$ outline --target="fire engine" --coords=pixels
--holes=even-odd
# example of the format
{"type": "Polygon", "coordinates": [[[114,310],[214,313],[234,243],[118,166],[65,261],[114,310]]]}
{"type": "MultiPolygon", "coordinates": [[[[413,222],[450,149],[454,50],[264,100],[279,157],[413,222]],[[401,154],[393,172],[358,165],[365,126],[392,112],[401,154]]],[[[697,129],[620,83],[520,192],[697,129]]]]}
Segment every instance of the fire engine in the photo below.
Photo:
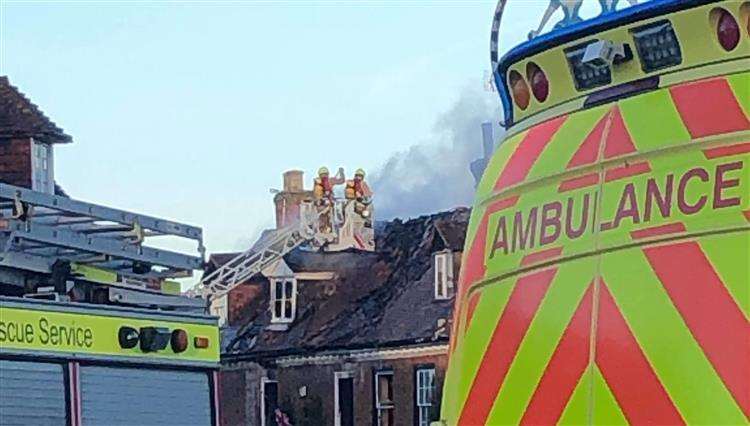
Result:
{"type": "Polygon", "coordinates": [[[181,296],[179,284],[171,279],[185,277],[203,266],[202,230],[194,226],[71,199],[65,196],[0,182],[0,424],[47,425],[219,425],[217,384],[220,346],[217,319],[206,315],[204,300],[181,296]],[[180,239],[196,247],[194,254],[185,254],[158,248],[151,241],[163,237],[180,239]]]}

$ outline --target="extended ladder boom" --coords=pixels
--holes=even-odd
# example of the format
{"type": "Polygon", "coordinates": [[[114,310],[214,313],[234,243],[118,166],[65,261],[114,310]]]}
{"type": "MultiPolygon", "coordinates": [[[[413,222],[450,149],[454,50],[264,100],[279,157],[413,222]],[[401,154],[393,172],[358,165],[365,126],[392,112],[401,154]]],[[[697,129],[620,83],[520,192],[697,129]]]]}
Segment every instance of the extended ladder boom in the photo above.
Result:
{"type": "Polygon", "coordinates": [[[237,256],[210,274],[204,277],[200,283],[190,291],[194,294],[200,295],[210,300],[223,296],[239,284],[258,273],[296,248],[305,243],[315,239],[320,215],[327,212],[313,212],[302,215],[300,222],[294,225],[274,231],[257,245],[237,256]]]}

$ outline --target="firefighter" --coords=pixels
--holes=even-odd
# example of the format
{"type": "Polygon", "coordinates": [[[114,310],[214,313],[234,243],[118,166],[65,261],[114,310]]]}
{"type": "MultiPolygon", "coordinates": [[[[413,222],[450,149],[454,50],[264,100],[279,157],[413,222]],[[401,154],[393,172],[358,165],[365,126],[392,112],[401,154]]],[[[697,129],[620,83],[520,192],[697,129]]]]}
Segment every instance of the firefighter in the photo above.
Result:
{"type": "Polygon", "coordinates": [[[364,170],[360,168],[355,172],[354,179],[346,181],[346,186],[345,195],[348,200],[356,200],[361,201],[372,196],[372,192],[367,184],[364,180],[365,176],[364,170]]]}
{"type": "Polygon", "coordinates": [[[328,167],[321,167],[318,171],[318,176],[314,181],[314,186],[313,191],[315,200],[315,204],[319,213],[319,230],[324,233],[332,233],[332,212],[334,205],[334,187],[345,182],[343,168],[339,168],[336,176],[331,179],[328,167]]]}
{"type": "Polygon", "coordinates": [[[339,185],[345,182],[344,174],[342,168],[339,168],[337,175],[331,179],[328,167],[321,167],[318,171],[318,176],[314,181],[314,194],[316,201],[327,201],[332,203],[334,201],[333,186],[339,185]]]}
{"type": "Polygon", "coordinates": [[[369,187],[365,181],[365,174],[364,170],[360,168],[355,172],[354,179],[346,181],[345,195],[347,200],[354,203],[353,211],[366,219],[370,219],[371,212],[370,210],[371,198],[373,194],[369,187]]]}

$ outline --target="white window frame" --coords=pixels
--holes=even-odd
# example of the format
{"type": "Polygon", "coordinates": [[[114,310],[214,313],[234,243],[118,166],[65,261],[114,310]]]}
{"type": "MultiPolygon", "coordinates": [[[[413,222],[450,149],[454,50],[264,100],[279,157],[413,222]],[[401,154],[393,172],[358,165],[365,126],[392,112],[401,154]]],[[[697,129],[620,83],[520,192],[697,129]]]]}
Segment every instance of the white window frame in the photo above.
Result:
{"type": "Polygon", "coordinates": [[[211,301],[210,306],[210,314],[219,318],[218,323],[219,327],[226,325],[228,321],[228,305],[229,293],[227,293],[211,301]]]}
{"type": "Polygon", "coordinates": [[[436,386],[435,381],[435,367],[424,367],[416,369],[415,381],[417,414],[418,416],[418,426],[429,426],[432,420],[430,416],[432,412],[436,386]]]}
{"type": "Polygon", "coordinates": [[[31,138],[31,170],[32,190],[52,194],[54,193],[54,171],[53,150],[52,145],[36,141],[31,138]]]}
{"type": "Polygon", "coordinates": [[[341,426],[341,408],[339,404],[339,396],[340,392],[339,381],[341,379],[345,379],[349,378],[353,379],[354,376],[352,372],[348,371],[341,371],[337,372],[334,372],[334,421],[335,419],[334,426],[341,426]]]}
{"type": "Polygon", "coordinates": [[[272,323],[288,324],[294,321],[296,314],[297,284],[297,280],[292,277],[280,277],[270,279],[270,298],[271,320],[272,323]],[[282,287],[281,298],[277,298],[277,285],[291,286],[291,294],[288,298],[287,295],[286,288],[282,287]],[[276,304],[281,303],[281,316],[277,315],[276,304]],[[286,312],[286,302],[290,302],[291,308],[291,312],[286,312]]]}
{"type": "Polygon", "coordinates": [[[374,376],[375,384],[375,406],[377,417],[377,425],[383,424],[381,420],[382,418],[382,414],[390,411],[392,419],[395,417],[395,403],[393,400],[389,401],[380,401],[380,376],[390,376],[391,399],[394,397],[394,372],[390,370],[386,370],[384,371],[377,371],[374,376]]]}
{"type": "Polygon", "coordinates": [[[446,250],[434,254],[434,295],[436,300],[446,300],[451,298],[453,294],[454,283],[453,272],[453,256],[452,252],[446,250]]]}

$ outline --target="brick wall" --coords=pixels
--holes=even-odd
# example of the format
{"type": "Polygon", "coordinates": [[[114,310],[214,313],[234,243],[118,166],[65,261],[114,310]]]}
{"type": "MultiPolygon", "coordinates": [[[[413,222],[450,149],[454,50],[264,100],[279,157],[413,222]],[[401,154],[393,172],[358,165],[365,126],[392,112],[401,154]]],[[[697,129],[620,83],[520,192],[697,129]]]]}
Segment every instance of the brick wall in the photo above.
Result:
{"type": "Polygon", "coordinates": [[[220,376],[220,385],[221,423],[225,426],[246,424],[245,402],[246,396],[244,391],[246,384],[244,370],[233,370],[229,371],[221,371],[220,376]]]}
{"type": "Polygon", "coordinates": [[[256,363],[249,362],[235,365],[223,365],[220,374],[220,409],[222,426],[238,426],[242,425],[253,426],[261,426],[260,421],[261,378],[267,376],[266,370],[256,363]]]}
{"type": "Polygon", "coordinates": [[[4,183],[8,183],[16,186],[31,187],[31,139],[0,139],[0,181],[4,183]]]}
{"type": "MultiPolygon", "coordinates": [[[[436,389],[435,402],[439,405],[447,362],[447,355],[437,355],[394,360],[343,363],[322,365],[310,365],[277,369],[275,373],[279,383],[279,403],[282,410],[288,414],[295,426],[316,425],[331,425],[334,421],[334,373],[340,371],[352,372],[354,383],[354,409],[356,425],[373,425],[374,411],[374,372],[380,370],[393,370],[394,410],[394,425],[412,425],[416,423],[415,410],[415,372],[419,366],[434,366],[436,373],[436,389]],[[299,395],[302,388],[305,396],[299,395]]],[[[439,406],[435,405],[435,413],[439,412],[439,406]]]]}
{"type": "Polygon", "coordinates": [[[276,228],[280,229],[298,222],[300,218],[300,206],[303,201],[309,201],[313,199],[313,195],[312,191],[305,191],[303,192],[283,192],[279,193],[274,197],[276,224],[276,228]]]}
{"type": "Polygon", "coordinates": [[[248,283],[237,286],[228,293],[227,320],[229,326],[240,325],[246,320],[247,313],[253,311],[247,307],[254,302],[258,303],[262,290],[262,286],[256,283],[248,283]]]}

